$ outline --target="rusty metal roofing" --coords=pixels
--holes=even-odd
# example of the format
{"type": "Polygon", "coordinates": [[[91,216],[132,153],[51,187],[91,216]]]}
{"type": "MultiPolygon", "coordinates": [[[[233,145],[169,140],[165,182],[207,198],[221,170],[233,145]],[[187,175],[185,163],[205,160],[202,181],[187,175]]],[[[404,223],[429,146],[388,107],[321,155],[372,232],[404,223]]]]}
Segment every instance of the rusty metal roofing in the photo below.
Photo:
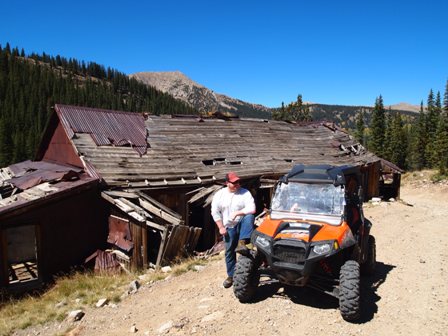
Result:
{"type": "Polygon", "coordinates": [[[77,133],[85,133],[91,136],[97,146],[126,146],[134,148],[140,155],[145,154],[147,147],[145,121],[143,115],[135,113],[71,106],[56,104],[55,109],[70,139],[77,133]]]}
{"type": "MultiPolygon", "coordinates": [[[[225,173],[231,170],[236,171],[242,178],[275,174],[283,174],[290,170],[293,165],[298,163],[311,164],[328,164],[339,165],[343,164],[362,165],[380,160],[353,139],[349,134],[330,123],[320,122],[297,124],[280,121],[253,119],[222,120],[218,119],[180,118],[165,116],[152,116],[145,121],[147,152],[141,156],[130,147],[99,146],[89,134],[75,132],[71,140],[84,162],[94,168],[97,176],[101,176],[109,186],[130,187],[160,187],[186,185],[200,185],[223,179],[225,173]]],[[[83,108],[83,114],[107,114],[108,111],[83,108]]],[[[128,120],[124,118],[122,128],[129,129],[128,120]]],[[[104,121],[107,125],[98,125],[98,129],[108,128],[108,121],[104,121]]],[[[61,111],[73,111],[76,107],[66,107],[61,111]]],[[[101,121],[92,116],[92,120],[101,121]]],[[[110,111],[113,115],[118,112],[110,111]]]]}
{"type": "Polygon", "coordinates": [[[97,179],[90,177],[80,169],[42,161],[38,162],[25,161],[1,169],[0,188],[0,217],[19,208],[37,205],[41,202],[47,201],[72,192],[76,189],[84,187],[88,188],[99,183],[97,179]]]}
{"type": "Polygon", "coordinates": [[[83,169],[76,167],[50,163],[43,161],[28,161],[30,160],[14,164],[8,167],[13,176],[9,179],[3,181],[10,184],[18,189],[25,190],[42,183],[47,182],[52,182],[64,180],[67,181],[79,179],[83,169]]]}

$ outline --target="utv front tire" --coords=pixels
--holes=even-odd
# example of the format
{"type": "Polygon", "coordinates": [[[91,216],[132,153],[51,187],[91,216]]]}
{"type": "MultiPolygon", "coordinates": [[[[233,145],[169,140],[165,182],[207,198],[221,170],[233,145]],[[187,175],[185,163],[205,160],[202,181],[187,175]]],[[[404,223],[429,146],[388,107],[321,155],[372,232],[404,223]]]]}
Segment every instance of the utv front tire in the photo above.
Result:
{"type": "Polygon", "coordinates": [[[368,245],[367,258],[365,262],[361,265],[361,273],[364,275],[370,275],[374,274],[376,265],[376,244],[374,236],[370,235],[369,234],[368,241],[368,245]]]}
{"type": "Polygon", "coordinates": [[[357,261],[350,260],[345,262],[340,271],[339,305],[341,314],[344,320],[349,321],[354,321],[360,318],[360,267],[357,261]]]}
{"type": "Polygon", "coordinates": [[[254,297],[257,288],[259,283],[260,276],[258,272],[258,268],[255,262],[252,258],[240,255],[236,264],[235,268],[235,272],[233,278],[233,288],[235,296],[243,303],[248,302],[254,297]]]}

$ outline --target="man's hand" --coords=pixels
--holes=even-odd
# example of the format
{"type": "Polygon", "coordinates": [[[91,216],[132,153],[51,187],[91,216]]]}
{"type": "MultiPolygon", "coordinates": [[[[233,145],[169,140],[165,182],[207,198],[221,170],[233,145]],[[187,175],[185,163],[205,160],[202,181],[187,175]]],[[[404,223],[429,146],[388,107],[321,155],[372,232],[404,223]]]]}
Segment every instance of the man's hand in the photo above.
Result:
{"type": "Polygon", "coordinates": [[[222,226],[218,228],[220,229],[219,230],[220,234],[224,236],[224,234],[225,236],[227,232],[226,227],[222,226]]]}

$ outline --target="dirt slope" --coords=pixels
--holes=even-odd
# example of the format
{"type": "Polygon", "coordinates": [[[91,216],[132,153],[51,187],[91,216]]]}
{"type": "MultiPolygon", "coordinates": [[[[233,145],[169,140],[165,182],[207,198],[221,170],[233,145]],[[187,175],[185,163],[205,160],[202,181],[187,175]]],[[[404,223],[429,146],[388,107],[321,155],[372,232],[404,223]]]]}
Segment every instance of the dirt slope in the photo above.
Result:
{"type": "MultiPolygon", "coordinates": [[[[225,289],[220,285],[225,276],[223,260],[213,261],[199,272],[192,272],[150,285],[143,285],[137,293],[128,297],[116,307],[109,306],[89,309],[82,321],[74,323],[71,335],[157,335],[161,334],[184,335],[298,335],[447,335],[448,322],[448,186],[407,186],[402,189],[402,200],[414,206],[399,202],[365,206],[365,214],[374,224],[373,230],[377,243],[377,273],[372,277],[363,279],[363,314],[360,323],[353,324],[342,321],[336,300],[308,289],[298,289],[288,297],[278,285],[265,284],[260,287],[256,301],[250,304],[240,304],[233,295],[232,289],[225,289]]],[[[68,325],[64,323],[47,327],[40,334],[62,334],[68,325]]]]}

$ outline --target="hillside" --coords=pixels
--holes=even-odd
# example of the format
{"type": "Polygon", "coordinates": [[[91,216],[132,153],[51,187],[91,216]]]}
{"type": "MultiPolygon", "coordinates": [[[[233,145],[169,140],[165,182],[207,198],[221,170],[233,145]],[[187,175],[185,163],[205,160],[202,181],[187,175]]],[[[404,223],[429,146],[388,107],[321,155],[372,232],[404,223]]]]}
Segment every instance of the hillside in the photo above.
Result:
{"type": "MultiPolygon", "coordinates": [[[[276,109],[269,108],[259,104],[250,103],[221,94],[216,93],[212,90],[194,81],[179,71],[173,72],[138,72],[129,76],[138,80],[163,92],[167,93],[197,109],[201,112],[230,112],[245,117],[253,117],[270,119],[273,113],[276,109]]],[[[355,118],[358,113],[362,111],[365,115],[367,124],[370,123],[370,117],[373,107],[363,106],[329,105],[314,103],[309,103],[310,108],[313,120],[326,120],[334,122],[343,127],[349,129],[355,129],[355,118]]],[[[399,112],[404,115],[411,118],[415,117],[418,107],[404,103],[390,106],[390,112],[399,112]]]]}
{"type": "MultiPolygon", "coordinates": [[[[347,129],[354,129],[356,117],[358,113],[363,112],[365,117],[365,121],[367,125],[370,125],[373,107],[367,106],[355,106],[335,105],[315,104],[311,104],[310,107],[313,119],[314,120],[328,120],[334,122],[340,126],[347,129]]],[[[389,109],[386,111],[393,113],[399,113],[406,119],[412,119],[416,117],[417,113],[413,111],[407,110],[389,109]]]]}
{"type": "Polygon", "coordinates": [[[195,82],[180,72],[138,72],[129,76],[138,80],[163,92],[167,93],[197,109],[201,112],[230,112],[245,117],[266,118],[270,118],[271,113],[270,109],[262,105],[249,103],[221,94],[216,93],[202,85],[195,82]]]}
{"type": "Polygon", "coordinates": [[[34,154],[53,107],[57,103],[134,112],[148,112],[156,114],[176,113],[183,114],[198,114],[197,110],[170,95],[143,84],[116,70],[92,62],[87,63],[73,59],[67,59],[59,55],[55,57],[44,54],[40,55],[34,54],[26,55],[23,50],[19,53],[17,48],[11,49],[8,44],[3,49],[0,45],[0,168],[12,163],[34,158],[34,154]]]}
{"type": "Polygon", "coordinates": [[[232,289],[224,289],[221,284],[225,274],[224,260],[214,260],[203,268],[176,276],[172,275],[162,281],[146,282],[140,277],[142,286],[135,294],[125,295],[120,303],[111,303],[102,308],[91,307],[84,310],[86,315],[78,322],[72,322],[68,317],[63,321],[16,331],[13,335],[62,335],[64,330],[72,330],[67,335],[124,335],[134,333],[138,335],[236,335],[296,335],[300,329],[304,335],[445,335],[448,327],[448,285],[446,281],[448,256],[448,237],[446,233],[446,218],[448,214],[448,186],[444,184],[432,184],[427,177],[409,176],[402,189],[401,201],[365,205],[365,216],[373,222],[372,234],[376,237],[377,255],[377,265],[375,275],[362,278],[362,315],[360,323],[350,323],[343,321],[339,313],[337,300],[308,288],[300,288],[286,292],[276,283],[263,282],[258,289],[256,299],[251,304],[242,304],[234,297],[232,289]]]}

